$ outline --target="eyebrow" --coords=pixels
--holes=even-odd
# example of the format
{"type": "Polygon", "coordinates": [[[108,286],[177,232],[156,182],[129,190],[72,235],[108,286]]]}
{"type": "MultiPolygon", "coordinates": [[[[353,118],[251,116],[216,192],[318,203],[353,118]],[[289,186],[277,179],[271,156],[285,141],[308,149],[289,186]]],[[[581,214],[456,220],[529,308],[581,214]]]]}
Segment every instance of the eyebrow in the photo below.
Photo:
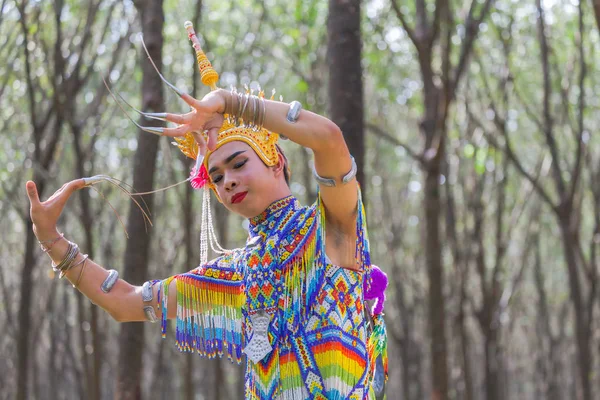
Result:
{"type": "MultiPolygon", "coordinates": [[[[225,160],[222,164],[225,165],[232,161],[235,158],[239,155],[246,152],[246,150],[242,150],[244,151],[239,151],[232,154],[228,157],[225,160]]],[[[214,166],[209,170],[209,174],[211,174],[219,169],[219,167],[218,166],[214,166]]]]}

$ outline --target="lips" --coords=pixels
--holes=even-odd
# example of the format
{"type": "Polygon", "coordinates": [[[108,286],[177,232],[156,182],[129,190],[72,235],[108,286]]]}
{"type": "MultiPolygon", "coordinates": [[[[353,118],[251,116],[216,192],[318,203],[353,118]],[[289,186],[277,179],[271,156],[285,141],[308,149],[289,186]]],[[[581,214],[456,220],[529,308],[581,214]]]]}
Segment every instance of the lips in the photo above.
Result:
{"type": "Polygon", "coordinates": [[[241,192],[234,195],[231,199],[231,203],[236,204],[236,203],[240,203],[246,196],[248,192],[247,191],[245,192],[241,192]]]}

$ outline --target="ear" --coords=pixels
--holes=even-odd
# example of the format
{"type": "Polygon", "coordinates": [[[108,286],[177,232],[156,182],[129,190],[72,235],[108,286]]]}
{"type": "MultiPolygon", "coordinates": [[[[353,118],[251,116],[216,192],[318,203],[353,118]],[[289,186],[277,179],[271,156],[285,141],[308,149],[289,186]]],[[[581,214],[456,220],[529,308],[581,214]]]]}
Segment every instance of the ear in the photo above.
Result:
{"type": "Polygon", "coordinates": [[[285,159],[282,154],[281,155],[278,151],[278,162],[272,167],[274,172],[276,176],[283,175],[285,167],[285,159]]]}

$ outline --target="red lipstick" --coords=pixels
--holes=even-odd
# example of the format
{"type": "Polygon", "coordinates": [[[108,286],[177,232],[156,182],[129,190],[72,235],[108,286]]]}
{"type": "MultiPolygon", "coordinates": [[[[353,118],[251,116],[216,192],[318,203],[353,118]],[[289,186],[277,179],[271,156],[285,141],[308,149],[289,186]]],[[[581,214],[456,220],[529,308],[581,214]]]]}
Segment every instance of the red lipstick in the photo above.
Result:
{"type": "Polygon", "coordinates": [[[247,191],[245,192],[241,192],[234,195],[231,199],[231,203],[236,204],[236,203],[240,203],[246,196],[248,192],[247,191]]]}

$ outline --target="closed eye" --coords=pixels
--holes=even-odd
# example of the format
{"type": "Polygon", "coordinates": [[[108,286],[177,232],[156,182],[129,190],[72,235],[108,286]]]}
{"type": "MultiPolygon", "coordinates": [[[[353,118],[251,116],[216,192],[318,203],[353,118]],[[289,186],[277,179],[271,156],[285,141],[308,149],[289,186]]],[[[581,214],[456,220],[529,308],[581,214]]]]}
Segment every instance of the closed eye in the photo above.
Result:
{"type": "MultiPolygon", "coordinates": [[[[241,168],[247,163],[248,159],[246,159],[234,164],[233,169],[239,169],[241,168]]],[[[221,175],[215,175],[217,176],[213,176],[212,180],[214,184],[216,184],[220,182],[223,178],[223,176],[221,175]]]]}
{"type": "Polygon", "coordinates": [[[242,161],[235,164],[233,168],[236,169],[238,169],[245,165],[248,160],[249,159],[246,159],[242,161]]]}

